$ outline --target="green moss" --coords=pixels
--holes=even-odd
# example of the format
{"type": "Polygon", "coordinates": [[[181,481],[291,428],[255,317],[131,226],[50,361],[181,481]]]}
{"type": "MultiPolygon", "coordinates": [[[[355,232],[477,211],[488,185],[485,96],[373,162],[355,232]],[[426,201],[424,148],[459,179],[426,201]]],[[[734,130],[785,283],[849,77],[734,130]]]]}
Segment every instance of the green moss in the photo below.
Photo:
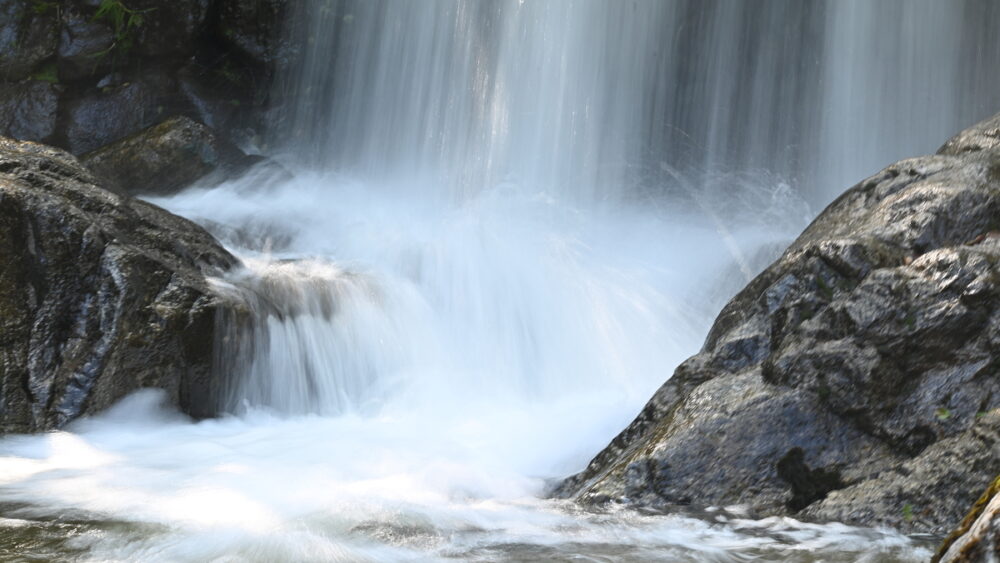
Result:
{"type": "Polygon", "coordinates": [[[815,280],[818,289],[822,296],[828,301],[833,299],[834,293],[833,289],[826,281],[822,276],[816,276],[815,280]]]}
{"type": "Polygon", "coordinates": [[[33,12],[38,15],[45,15],[56,12],[60,6],[57,2],[40,0],[33,0],[32,7],[33,12]]]}
{"type": "Polygon", "coordinates": [[[122,0],[102,0],[92,19],[94,21],[100,21],[106,23],[112,28],[114,35],[114,41],[110,47],[96,56],[100,57],[105,56],[113,52],[127,54],[133,46],[137,31],[144,24],[144,15],[154,9],[140,10],[132,9],[125,5],[122,0]]]}
{"type": "Polygon", "coordinates": [[[55,62],[49,62],[37,69],[35,73],[30,77],[34,80],[42,81],[54,84],[59,83],[58,70],[57,66],[55,62]]]}
{"type": "Polygon", "coordinates": [[[993,497],[1000,493],[1000,477],[997,477],[978,500],[974,504],[972,508],[960,524],[944,541],[931,561],[931,563],[938,563],[955,541],[967,533],[983,512],[993,497]]]}

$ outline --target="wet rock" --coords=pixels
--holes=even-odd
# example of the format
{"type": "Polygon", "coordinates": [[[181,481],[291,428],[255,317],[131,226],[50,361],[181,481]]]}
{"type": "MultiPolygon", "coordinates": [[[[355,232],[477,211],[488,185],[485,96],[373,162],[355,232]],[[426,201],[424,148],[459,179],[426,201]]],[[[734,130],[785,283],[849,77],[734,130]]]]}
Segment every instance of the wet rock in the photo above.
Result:
{"type": "Polygon", "coordinates": [[[272,66],[291,56],[292,47],[290,42],[281,35],[282,28],[292,4],[287,0],[221,0],[219,3],[218,34],[222,39],[249,59],[263,66],[272,66]]]}
{"type": "Polygon", "coordinates": [[[169,94],[175,90],[175,81],[166,71],[150,70],[140,75],[119,80],[113,78],[105,82],[98,89],[69,102],[66,113],[65,134],[67,147],[73,154],[82,154],[123,138],[161,121],[172,114],[178,113],[175,99],[169,94]]]}
{"type": "Polygon", "coordinates": [[[134,0],[128,4],[131,9],[141,16],[141,25],[137,25],[135,47],[139,54],[150,56],[189,54],[195,51],[196,41],[205,28],[211,2],[207,0],[173,0],[166,2],[159,0],[134,0]]]}
{"type": "Polygon", "coordinates": [[[994,561],[1000,557],[1000,477],[990,485],[959,526],[945,541],[931,563],[970,563],[994,561]]]}
{"type": "Polygon", "coordinates": [[[60,34],[58,53],[59,75],[66,80],[75,80],[80,78],[110,72],[114,59],[112,52],[115,40],[113,29],[104,21],[95,21],[92,15],[72,6],[67,6],[62,13],[62,26],[60,34]]]}
{"type": "Polygon", "coordinates": [[[15,84],[0,85],[0,135],[31,141],[47,141],[55,134],[57,125],[59,100],[59,86],[49,82],[38,80],[25,80],[15,84]]]}
{"type": "Polygon", "coordinates": [[[614,500],[640,506],[665,507],[677,504],[745,505],[756,515],[777,514],[866,525],[890,525],[908,531],[943,532],[954,526],[1000,465],[1000,422],[988,412],[1000,407],[1000,375],[995,359],[1000,346],[1000,239],[987,235],[1000,227],[1000,143],[991,142],[1000,115],[959,134],[936,155],[900,161],[854,187],[827,208],[782,256],[729,302],[717,318],[700,353],[680,366],[638,417],[583,472],[564,481],[555,493],[587,502],[614,500]]]}
{"type": "Polygon", "coordinates": [[[83,163],[110,187],[124,193],[133,194],[167,195],[176,192],[213,173],[221,180],[244,172],[262,158],[248,156],[237,147],[220,138],[209,128],[186,117],[174,117],[141,132],[81,157],[83,163]]]}
{"type": "Polygon", "coordinates": [[[200,227],[150,204],[103,190],[89,171],[68,153],[37,144],[0,139],[0,261],[5,265],[0,271],[0,432],[26,432],[57,428],[81,415],[99,411],[139,388],[160,388],[187,413],[200,417],[215,414],[217,383],[212,372],[215,314],[226,306],[207,283],[206,275],[218,274],[234,266],[237,262],[200,227]]]}
{"type": "Polygon", "coordinates": [[[28,77],[39,64],[55,54],[58,43],[57,2],[41,2],[33,0],[0,0],[0,80],[15,81],[28,77]]]}

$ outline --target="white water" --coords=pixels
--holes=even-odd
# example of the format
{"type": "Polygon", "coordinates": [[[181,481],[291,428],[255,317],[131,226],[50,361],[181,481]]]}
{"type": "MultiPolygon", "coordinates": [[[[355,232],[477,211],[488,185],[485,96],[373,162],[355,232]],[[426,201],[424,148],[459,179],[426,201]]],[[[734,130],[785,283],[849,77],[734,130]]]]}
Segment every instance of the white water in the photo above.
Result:
{"type": "MultiPolygon", "coordinates": [[[[312,1],[299,3],[298,31],[310,39],[300,67],[283,79],[287,98],[281,157],[296,174],[286,181],[260,174],[209,189],[194,189],[157,203],[208,226],[247,266],[215,284],[252,313],[250,325],[229,324],[219,370],[230,384],[222,401],[231,416],[195,424],[158,407],[156,394],[139,394],[112,412],[56,434],[0,440],[0,539],[27,553],[94,561],[567,560],[693,560],[905,561],[926,559],[930,552],[894,532],[745,518],[738,509],[699,516],[644,515],[628,511],[592,512],[540,498],[548,481],[577,471],[629,421],[679,362],[697,350],[717,309],[801,230],[810,215],[795,175],[817,170],[862,175],[879,143],[844,149],[865,127],[852,116],[851,101],[867,101],[861,120],[879,119],[901,98],[882,86],[869,99],[857,96],[856,76],[880,76],[878,64],[902,65],[898,81],[918,89],[962,49],[891,50],[883,64],[840,49],[878,31],[902,46],[943,22],[959,22],[961,10],[921,11],[917,2],[898,5],[913,24],[887,25],[898,14],[868,14],[863,4],[812,11],[799,3],[729,4],[712,12],[682,1],[312,1]],[[816,146],[846,151],[840,167],[819,158],[816,146]],[[813,90],[800,86],[820,74],[844,87],[813,90]],[[804,71],[794,46],[822,65],[804,71]],[[670,136],[683,123],[689,146],[670,136]],[[815,139],[800,138],[815,125],[823,133],[815,139]],[[812,26],[837,33],[812,37],[812,26]]],[[[937,102],[957,110],[925,128],[900,128],[906,146],[931,151],[975,105],[951,89],[945,102],[914,97],[901,103],[918,122],[937,102]]],[[[944,46],[960,43],[953,30],[933,37],[944,46]]]]}

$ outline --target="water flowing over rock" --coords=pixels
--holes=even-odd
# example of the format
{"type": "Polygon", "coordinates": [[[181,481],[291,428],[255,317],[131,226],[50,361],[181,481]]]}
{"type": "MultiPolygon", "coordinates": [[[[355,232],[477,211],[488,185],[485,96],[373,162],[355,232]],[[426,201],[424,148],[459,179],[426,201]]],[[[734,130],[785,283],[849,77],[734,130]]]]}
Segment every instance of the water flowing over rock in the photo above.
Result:
{"type": "Polygon", "coordinates": [[[134,390],[147,387],[163,388],[171,401],[193,416],[214,415],[215,381],[212,376],[215,313],[223,305],[205,278],[233,267],[237,261],[197,225],[149,204],[99,188],[93,175],[68,153],[40,145],[0,138],[0,304],[0,432],[23,432],[58,428],[80,415],[100,411],[134,390]]]}
{"type": "Polygon", "coordinates": [[[616,500],[639,506],[708,505],[746,505],[756,514],[793,514],[801,518],[895,527],[909,531],[942,532],[952,528],[1000,466],[1000,384],[995,360],[1000,344],[1000,221],[1000,114],[955,136],[936,155],[902,160],[852,188],[830,205],[778,260],[741,291],[720,313],[701,352],[683,363],[638,416],[583,472],[563,482],[557,493],[591,503],[616,500]]]}

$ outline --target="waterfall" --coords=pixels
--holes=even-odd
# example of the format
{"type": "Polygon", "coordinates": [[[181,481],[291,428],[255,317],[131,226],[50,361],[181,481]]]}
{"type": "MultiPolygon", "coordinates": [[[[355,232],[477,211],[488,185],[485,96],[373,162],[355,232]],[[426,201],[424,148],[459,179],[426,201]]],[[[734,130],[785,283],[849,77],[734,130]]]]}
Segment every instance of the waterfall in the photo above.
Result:
{"type": "MultiPolygon", "coordinates": [[[[222,371],[237,374],[225,408],[238,411],[254,404],[292,413],[336,413],[373,407],[413,386],[454,389],[474,380],[478,389],[519,390],[533,396],[555,393],[573,372],[576,385],[646,389],[667,374],[661,367],[688,339],[663,326],[673,324],[698,332],[724,298],[752,277],[770,255],[757,252],[759,241],[787,240],[809,217],[806,201],[821,202],[895,158],[930,151],[949,133],[980,114],[1000,90],[979,84],[971,95],[960,86],[985,77],[962,63],[990,44],[981,31],[987,3],[920,0],[801,2],[797,0],[702,1],[698,0],[426,0],[311,0],[295,4],[292,29],[305,42],[300,59],[279,82],[276,98],[285,101],[278,130],[290,166],[320,175],[278,193],[242,187],[242,197],[273,209],[207,219],[241,228],[254,224],[287,246],[260,258],[262,247],[229,241],[256,256],[257,271],[241,279],[256,327],[229,346],[222,371]],[[596,236],[634,237],[629,222],[648,227],[647,236],[698,237],[654,251],[628,250],[639,262],[616,266],[647,271],[638,281],[596,262],[595,249],[612,246],[596,236]],[[729,282],[711,281],[711,298],[695,291],[729,262],[739,274],[729,282]],[[634,336],[643,324],[655,327],[650,340],[634,336]],[[679,270],[690,279],[675,284],[679,270]]],[[[191,204],[188,215],[233,205],[228,202],[191,204]]]]}
{"type": "Polygon", "coordinates": [[[391,0],[301,1],[295,18],[308,42],[299,65],[280,81],[280,98],[290,100],[280,134],[309,163],[349,170],[426,177],[459,191],[478,190],[508,178],[589,198],[616,198],[636,187],[665,189],[661,161],[697,181],[713,172],[763,170],[792,182],[814,203],[823,204],[854,182],[899,158],[931,152],[951,133],[994,112],[1000,94],[1000,82],[992,66],[999,49],[990,35],[1000,13],[990,1],[886,0],[830,0],[810,2],[795,0],[527,0],[398,2],[391,0]]]}
{"type": "Polygon", "coordinates": [[[0,503],[51,527],[0,518],[0,533],[17,524],[47,556],[96,561],[646,560],[805,559],[910,561],[928,559],[930,552],[899,534],[716,512],[710,522],[675,514],[655,516],[612,507],[594,513],[542,498],[547,481],[575,473],[625,427],[680,362],[697,351],[719,309],[798,234],[819,208],[849,185],[900,157],[931,152],[949,135],[998,108],[1000,44],[994,35],[1000,4],[982,0],[295,0],[289,26],[302,51],[276,85],[272,146],[290,177],[263,173],[153,201],[210,229],[246,266],[212,283],[237,305],[220,323],[218,375],[226,380],[221,419],[193,422],[156,408],[156,396],[140,395],[68,432],[0,441],[0,503]]]}

